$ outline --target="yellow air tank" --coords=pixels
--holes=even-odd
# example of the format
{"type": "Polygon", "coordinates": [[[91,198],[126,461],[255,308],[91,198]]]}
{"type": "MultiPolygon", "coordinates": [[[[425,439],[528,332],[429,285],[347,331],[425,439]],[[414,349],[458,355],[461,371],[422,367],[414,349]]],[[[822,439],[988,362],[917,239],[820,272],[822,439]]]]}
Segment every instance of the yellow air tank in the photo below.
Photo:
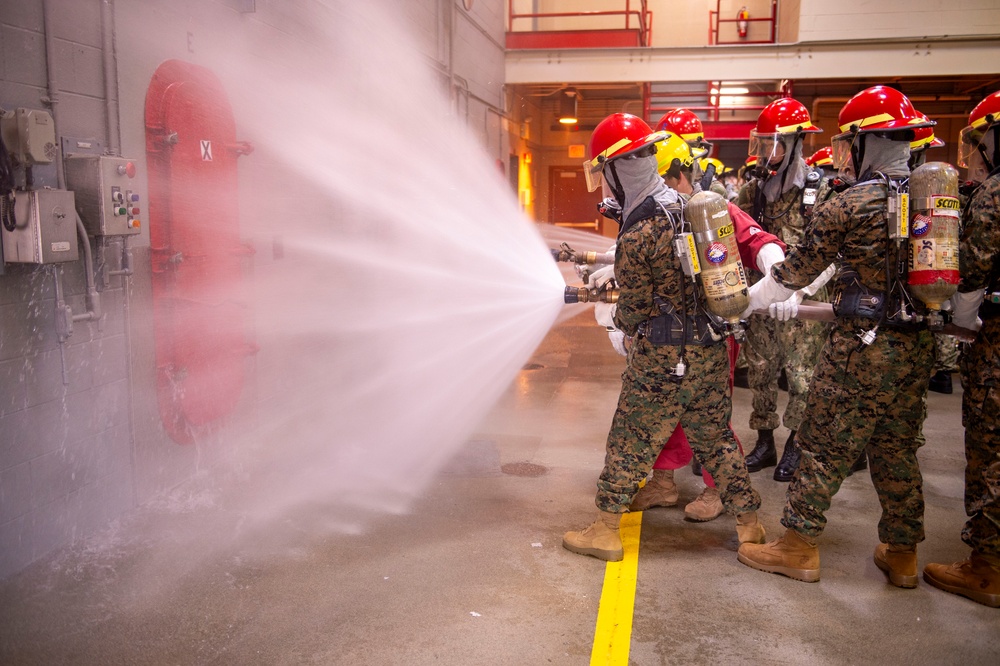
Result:
{"type": "Polygon", "coordinates": [[[961,208],[958,196],[958,171],[949,164],[942,162],[928,162],[914,169],[909,180],[909,190],[911,214],[909,248],[908,289],[932,311],[939,311],[943,303],[955,293],[960,279],[959,268],[959,232],[961,208]]]}
{"type": "Polygon", "coordinates": [[[741,262],[733,223],[728,211],[727,201],[719,194],[709,191],[704,191],[692,196],[684,210],[685,218],[691,226],[700,260],[701,268],[700,277],[707,302],[708,310],[734,326],[738,325],[740,315],[749,305],[747,278],[741,262]]]}

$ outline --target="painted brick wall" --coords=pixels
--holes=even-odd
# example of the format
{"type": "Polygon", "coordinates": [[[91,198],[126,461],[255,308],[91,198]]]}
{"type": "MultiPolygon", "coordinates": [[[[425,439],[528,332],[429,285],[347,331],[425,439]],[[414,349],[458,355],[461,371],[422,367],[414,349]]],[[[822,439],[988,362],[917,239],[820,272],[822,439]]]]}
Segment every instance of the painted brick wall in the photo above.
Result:
{"type": "Polygon", "coordinates": [[[849,0],[833,3],[822,0],[801,0],[801,12],[799,28],[799,39],[804,42],[849,39],[865,39],[920,38],[929,36],[1000,35],[1000,4],[992,0],[849,0]]]}

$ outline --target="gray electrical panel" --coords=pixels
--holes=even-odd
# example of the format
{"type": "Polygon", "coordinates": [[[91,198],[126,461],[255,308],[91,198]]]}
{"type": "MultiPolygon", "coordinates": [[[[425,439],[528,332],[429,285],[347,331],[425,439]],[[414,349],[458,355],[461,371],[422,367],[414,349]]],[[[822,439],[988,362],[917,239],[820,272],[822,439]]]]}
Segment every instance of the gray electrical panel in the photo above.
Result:
{"type": "Polygon", "coordinates": [[[0,229],[3,240],[3,258],[6,263],[25,263],[44,264],[74,261],[79,259],[78,233],[73,192],[53,189],[17,191],[14,206],[15,217],[12,229],[5,224],[0,229]]]}
{"type": "Polygon", "coordinates": [[[140,234],[141,228],[141,199],[135,178],[136,170],[134,161],[121,157],[85,155],[70,155],[65,160],[65,172],[67,187],[76,193],[76,201],[80,214],[88,233],[93,236],[126,235],[140,234]]]}

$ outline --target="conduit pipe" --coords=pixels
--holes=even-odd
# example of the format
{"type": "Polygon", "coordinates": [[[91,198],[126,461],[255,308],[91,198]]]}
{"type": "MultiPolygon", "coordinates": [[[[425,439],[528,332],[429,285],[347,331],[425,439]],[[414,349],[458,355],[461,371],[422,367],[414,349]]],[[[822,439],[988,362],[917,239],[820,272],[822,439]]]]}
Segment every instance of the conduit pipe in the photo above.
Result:
{"type": "Polygon", "coordinates": [[[87,281],[87,294],[86,298],[87,312],[82,314],[73,314],[72,309],[65,301],[62,279],[62,266],[58,264],[52,264],[56,305],[56,330],[59,344],[63,384],[68,386],[69,380],[65,354],[65,342],[73,333],[73,323],[77,321],[96,321],[98,325],[98,331],[102,330],[102,317],[100,299],[93,275],[93,262],[91,249],[85,227],[80,217],[76,213],[77,230],[84,248],[85,264],[85,270],[87,281]]]}
{"type": "Polygon", "coordinates": [[[106,127],[109,153],[120,157],[120,129],[117,97],[117,72],[114,48],[114,35],[113,0],[101,0],[102,55],[102,61],[106,102],[106,127]]]}
{"type": "MultiPolygon", "coordinates": [[[[44,41],[46,56],[47,82],[47,98],[42,100],[50,106],[55,137],[59,137],[60,121],[58,85],[55,69],[55,40],[53,32],[54,18],[53,0],[42,0],[43,16],[44,41]]],[[[56,160],[57,186],[60,190],[64,188],[65,178],[63,163],[60,154],[56,160]]]]}

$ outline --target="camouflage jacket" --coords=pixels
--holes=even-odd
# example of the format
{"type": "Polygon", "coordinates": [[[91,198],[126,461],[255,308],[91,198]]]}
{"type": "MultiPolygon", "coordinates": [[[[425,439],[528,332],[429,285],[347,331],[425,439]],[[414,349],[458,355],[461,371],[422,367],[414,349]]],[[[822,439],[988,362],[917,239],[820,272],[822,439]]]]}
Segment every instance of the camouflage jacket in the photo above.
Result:
{"type": "Polygon", "coordinates": [[[867,181],[853,186],[840,194],[817,205],[798,245],[790,248],[784,262],[778,264],[771,270],[778,282],[789,288],[797,289],[806,286],[828,266],[840,257],[838,261],[858,271],[860,283],[869,290],[882,292],[886,290],[887,218],[887,185],[881,181],[867,181]]]}
{"type": "Polygon", "coordinates": [[[994,171],[973,194],[966,210],[963,222],[964,226],[959,251],[961,282],[960,290],[966,292],[984,288],[991,292],[1000,291],[1000,173],[994,171]]]}
{"type": "MultiPolygon", "coordinates": [[[[615,259],[615,276],[620,289],[614,321],[617,327],[630,336],[634,336],[641,323],[661,313],[653,299],[654,295],[659,295],[679,310],[682,303],[682,283],[688,303],[692,302],[692,289],[701,289],[683,276],[680,261],[675,256],[672,242],[675,232],[673,220],[661,212],[630,224],[618,240],[615,259]]],[[[676,218],[681,218],[679,205],[676,209],[676,218]]]]}
{"type": "MultiPolygon", "coordinates": [[[[808,219],[803,213],[803,197],[804,189],[794,187],[786,192],[775,202],[765,202],[761,214],[756,220],[765,230],[777,236],[788,246],[796,245],[802,238],[808,219]]],[[[741,189],[736,204],[753,218],[753,207],[762,183],[758,178],[747,182],[741,189]]],[[[821,179],[807,186],[818,191],[826,179],[821,179]]]]}

